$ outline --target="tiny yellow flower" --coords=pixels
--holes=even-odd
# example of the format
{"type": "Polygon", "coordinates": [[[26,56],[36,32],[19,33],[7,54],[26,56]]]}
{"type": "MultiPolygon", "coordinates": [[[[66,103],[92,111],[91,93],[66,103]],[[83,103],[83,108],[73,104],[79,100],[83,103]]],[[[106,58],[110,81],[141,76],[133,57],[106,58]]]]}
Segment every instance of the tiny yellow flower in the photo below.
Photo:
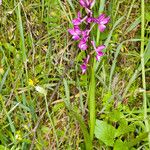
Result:
{"type": "Polygon", "coordinates": [[[28,82],[30,86],[34,86],[34,83],[32,79],[31,80],[30,78],[28,82]]]}
{"type": "Polygon", "coordinates": [[[3,74],[4,73],[4,69],[0,67],[0,74],[3,74]]]}

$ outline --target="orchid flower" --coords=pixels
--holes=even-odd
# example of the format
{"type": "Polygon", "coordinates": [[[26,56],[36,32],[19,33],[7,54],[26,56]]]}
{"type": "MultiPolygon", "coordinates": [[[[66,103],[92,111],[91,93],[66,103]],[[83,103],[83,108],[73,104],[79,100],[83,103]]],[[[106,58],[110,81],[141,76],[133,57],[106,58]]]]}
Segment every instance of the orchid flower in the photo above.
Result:
{"type": "Polygon", "coordinates": [[[74,28],[72,29],[68,29],[68,32],[72,35],[72,39],[75,40],[79,40],[80,39],[81,31],[79,27],[78,26],[74,26],[74,28]]]}
{"type": "Polygon", "coordinates": [[[83,61],[84,63],[80,66],[82,71],[82,75],[83,74],[85,73],[87,69],[87,65],[89,61],[90,57],[90,55],[88,55],[87,58],[86,57],[83,61]]]}
{"type": "Polygon", "coordinates": [[[94,23],[95,21],[99,26],[98,25],[100,32],[104,32],[105,28],[106,28],[106,24],[109,22],[110,18],[111,17],[105,17],[106,15],[105,14],[101,14],[97,19],[94,19],[94,23]]]}
{"type": "Polygon", "coordinates": [[[78,45],[78,47],[82,50],[86,50],[88,47],[86,41],[87,43],[86,39],[82,38],[84,39],[81,39],[78,45]]]}
{"type": "Polygon", "coordinates": [[[88,48],[87,43],[89,36],[89,30],[86,30],[82,31],[81,35],[82,33],[82,38],[79,43],[78,46],[81,50],[86,50],[88,48]]]}
{"type": "Polygon", "coordinates": [[[96,60],[99,61],[101,59],[99,58],[103,56],[103,54],[102,50],[106,48],[106,47],[107,46],[103,45],[96,47],[95,43],[96,42],[92,41],[91,42],[97,55],[96,56],[96,60]]]}

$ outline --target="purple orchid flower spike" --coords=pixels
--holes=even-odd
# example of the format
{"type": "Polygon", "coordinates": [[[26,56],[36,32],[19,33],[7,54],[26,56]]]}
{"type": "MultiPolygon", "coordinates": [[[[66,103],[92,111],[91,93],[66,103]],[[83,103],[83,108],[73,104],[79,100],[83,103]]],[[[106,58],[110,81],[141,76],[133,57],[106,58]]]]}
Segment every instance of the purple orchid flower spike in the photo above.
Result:
{"type": "Polygon", "coordinates": [[[84,63],[80,66],[82,71],[82,75],[83,74],[85,73],[87,69],[87,65],[89,61],[90,57],[90,55],[88,55],[87,58],[86,57],[83,61],[84,63]]]}
{"type": "Polygon", "coordinates": [[[93,19],[95,20],[93,21],[99,24],[98,28],[99,27],[100,32],[104,32],[105,28],[106,28],[106,24],[109,22],[110,18],[111,17],[106,17],[106,15],[105,14],[101,14],[97,19],[93,19]]]}
{"type": "Polygon", "coordinates": [[[80,38],[81,33],[82,33],[79,27],[78,26],[74,26],[74,28],[72,29],[68,29],[68,32],[72,35],[72,39],[75,40],[79,40],[80,38]]]}
{"type": "MultiPolygon", "coordinates": [[[[78,47],[82,50],[84,51],[88,49],[89,45],[90,37],[90,33],[95,24],[98,24],[98,29],[99,27],[100,32],[104,32],[104,31],[106,28],[106,24],[109,22],[110,18],[111,17],[106,17],[106,15],[105,14],[101,14],[98,18],[95,18],[93,17],[92,8],[94,5],[96,1],[97,0],[79,0],[80,5],[83,7],[84,7],[86,13],[85,17],[82,17],[81,13],[79,12],[78,11],[77,18],[73,19],[72,22],[74,26],[73,28],[68,30],[68,32],[72,35],[72,39],[75,40],[79,40],[78,47]],[[81,23],[85,23],[86,24],[82,27],[85,29],[81,30],[80,27],[81,23]],[[90,24],[93,23],[93,25],[90,24]]],[[[105,45],[103,45],[96,47],[96,45],[94,41],[91,41],[92,44],[96,53],[96,59],[98,62],[103,55],[103,53],[102,51],[105,47],[105,45]]],[[[90,56],[89,54],[86,59],[83,60],[83,64],[80,66],[82,70],[82,74],[84,74],[85,73],[87,69],[87,66],[90,56]]],[[[89,52],[88,50],[87,53],[89,52]]]]}
{"type": "Polygon", "coordinates": [[[103,56],[103,54],[102,50],[106,48],[106,47],[107,46],[103,45],[96,47],[95,42],[93,41],[91,41],[92,45],[93,45],[94,49],[95,50],[97,55],[96,56],[96,60],[99,61],[101,59],[99,58],[103,56]]]}

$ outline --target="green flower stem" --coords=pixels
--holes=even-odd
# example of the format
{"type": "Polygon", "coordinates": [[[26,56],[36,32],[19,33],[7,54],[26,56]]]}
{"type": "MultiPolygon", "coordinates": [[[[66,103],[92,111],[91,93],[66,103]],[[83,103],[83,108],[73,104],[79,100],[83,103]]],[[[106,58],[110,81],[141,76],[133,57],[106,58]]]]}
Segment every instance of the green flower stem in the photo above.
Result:
{"type": "Polygon", "coordinates": [[[90,120],[90,135],[91,141],[93,140],[94,136],[95,124],[95,122],[96,118],[95,120],[96,116],[95,107],[96,107],[95,102],[96,104],[95,99],[95,71],[94,67],[95,69],[95,65],[96,63],[94,58],[94,64],[92,68],[91,69],[91,78],[89,90],[89,106],[90,120]]]}

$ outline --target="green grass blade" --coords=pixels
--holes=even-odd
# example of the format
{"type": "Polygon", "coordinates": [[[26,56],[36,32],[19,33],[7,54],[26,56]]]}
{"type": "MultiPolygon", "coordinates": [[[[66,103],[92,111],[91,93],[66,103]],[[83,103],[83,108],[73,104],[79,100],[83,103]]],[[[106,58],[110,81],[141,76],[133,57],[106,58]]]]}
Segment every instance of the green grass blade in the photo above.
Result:
{"type": "Polygon", "coordinates": [[[73,111],[71,111],[70,114],[77,120],[80,125],[80,127],[84,136],[85,146],[86,146],[86,150],[92,150],[92,144],[91,139],[86,126],[81,116],[82,115],[80,115],[77,113],[73,111]]]}
{"type": "MultiPolygon", "coordinates": [[[[142,69],[141,63],[138,68],[137,68],[132,76],[129,81],[127,85],[123,94],[123,100],[125,98],[128,91],[132,84],[135,80],[137,77],[139,73],[142,69]]],[[[150,39],[145,50],[144,57],[144,63],[146,64],[150,58],[150,39]]]]}
{"type": "Polygon", "coordinates": [[[72,22],[64,7],[61,1],[59,0],[58,1],[64,13],[68,20],[71,25],[72,23],[72,22]]]}
{"type": "Polygon", "coordinates": [[[75,10],[74,6],[72,2],[72,0],[68,0],[68,2],[74,12],[75,12],[75,10]]]}
{"type": "Polygon", "coordinates": [[[70,92],[67,80],[65,79],[63,79],[65,89],[66,99],[65,97],[64,101],[68,109],[70,108],[70,92]]]}
{"type": "Polygon", "coordinates": [[[134,42],[141,41],[140,39],[132,39],[124,41],[120,44],[119,45],[116,50],[115,57],[113,61],[113,62],[110,73],[109,82],[109,91],[112,83],[112,79],[115,69],[117,61],[117,58],[119,54],[123,44],[130,41],[130,42],[134,42]]]}
{"type": "Polygon", "coordinates": [[[104,11],[105,3],[106,0],[100,0],[100,1],[99,14],[103,12],[104,11]]]}
{"type": "Polygon", "coordinates": [[[23,26],[21,12],[20,4],[18,4],[18,7],[16,8],[18,8],[16,12],[17,14],[18,20],[18,24],[20,35],[20,48],[22,51],[23,62],[25,62],[27,58],[26,53],[25,43],[24,36],[23,26]]]}
{"type": "Polygon", "coordinates": [[[4,75],[2,79],[2,81],[0,81],[0,93],[1,93],[3,86],[4,85],[7,78],[8,74],[10,70],[10,68],[8,68],[4,75]]]}
{"type": "Polygon", "coordinates": [[[140,17],[136,19],[126,30],[124,34],[124,35],[129,33],[130,32],[136,27],[140,24],[141,20],[141,17],[140,17]]]}

